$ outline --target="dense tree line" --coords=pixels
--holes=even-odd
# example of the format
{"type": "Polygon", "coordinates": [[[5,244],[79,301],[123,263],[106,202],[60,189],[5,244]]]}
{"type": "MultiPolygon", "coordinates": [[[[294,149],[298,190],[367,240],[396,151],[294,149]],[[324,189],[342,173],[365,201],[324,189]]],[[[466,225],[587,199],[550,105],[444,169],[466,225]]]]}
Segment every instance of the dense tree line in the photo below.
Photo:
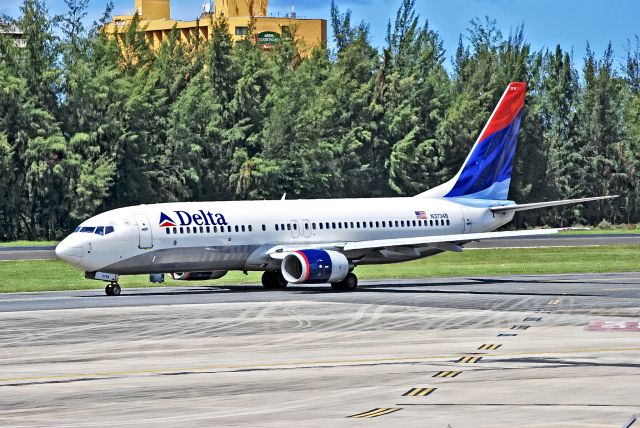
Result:
{"type": "Polygon", "coordinates": [[[609,194],[623,195],[614,201],[518,216],[518,226],[593,224],[604,218],[612,222],[637,222],[640,216],[640,43],[637,36],[630,43],[624,64],[616,64],[611,46],[599,57],[589,47],[579,71],[571,53],[559,47],[535,52],[526,41],[523,26],[505,37],[490,18],[473,20],[455,52],[446,54],[439,34],[414,13],[414,0],[404,0],[388,30],[386,45],[381,52],[370,44],[367,24],[352,24],[350,12],[343,13],[332,3],[331,20],[335,36],[335,50],[316,49],[310,57],[299,55],[300,46],[291,42],[272,52],[263,52],[248,39],[233,45],[224,18],[215,19],[211,41],[194,39],[189,45],[179,43],[177,33],[166,39],[158,51],[151,50],[135,18],[119,43],[101,30],[110,17],[111,5],[90,30],[83,27],[88,0],[65,0],[69,11],[62,17],[49,17],[44,0],[23,0],[20,19],[2,18],[3,25],[15,23],[24,31],[25,47],[18,47],[11,38],[0,35],[0,239],[59,237],[79,222],[100,211],[133,204],[186,200],[227,200],[277,198],[286,192],[289,198],[411,196],[449,179],[458,169],[509,81],[530,82],[510,197],[520,202],[609,194]]]}

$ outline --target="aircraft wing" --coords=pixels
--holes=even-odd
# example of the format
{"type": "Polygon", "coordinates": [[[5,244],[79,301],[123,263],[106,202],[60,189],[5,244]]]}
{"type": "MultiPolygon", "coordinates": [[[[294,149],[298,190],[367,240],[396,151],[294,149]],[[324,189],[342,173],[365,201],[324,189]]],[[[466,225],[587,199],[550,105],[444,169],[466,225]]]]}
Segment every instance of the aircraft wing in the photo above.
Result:
{"type": "Polygon", "coordinates": [[[560,229],[545,229],[522,231],[489,232],[479,233],[458,234],[404,238],[347,242],[340,242],[306,245],[278,245],[267,251],[268,255],[275,259],[281,259],[285,257],[287,253],[308,249],[316,249],[333,250],[343,252],[349,252],[359,250],[390,249],[399,248],[433,247],[445,251],[462,251],[460,244],[488,239],[521,237],[547,235],[555,234],[561,231],[570,230],[570,228],[564,228],[560,229]]]}

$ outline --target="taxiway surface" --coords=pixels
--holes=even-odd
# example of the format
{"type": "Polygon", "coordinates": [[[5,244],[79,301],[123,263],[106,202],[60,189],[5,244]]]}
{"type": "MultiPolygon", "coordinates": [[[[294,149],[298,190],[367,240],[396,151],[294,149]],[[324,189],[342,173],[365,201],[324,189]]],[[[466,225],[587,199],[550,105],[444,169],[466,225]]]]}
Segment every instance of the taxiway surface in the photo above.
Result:
{"type": "Polygon", "coordinates": [[[326,287],[294,287],[284,291],[266,291],[250,286],[126,289],[118,299],[105,297],[102,290],[0,295],[0,426],[289,426],[544,427],[622,427],[640,407],[640,273],[621,274],[514,276],[471,278],[433,278],[417,281],[364,282],[356,293],[334,294],[326,287]]]}

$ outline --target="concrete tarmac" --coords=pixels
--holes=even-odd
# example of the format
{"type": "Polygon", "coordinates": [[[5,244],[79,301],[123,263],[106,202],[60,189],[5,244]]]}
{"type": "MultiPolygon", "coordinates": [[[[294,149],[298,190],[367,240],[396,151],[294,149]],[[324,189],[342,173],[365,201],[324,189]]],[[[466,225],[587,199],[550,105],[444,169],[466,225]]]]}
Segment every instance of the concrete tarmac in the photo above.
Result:
{"type": "Polygon", "coordinates": [[[439,278],[405,281],[364,282],[356,293],[335,294],[327,286],[293,287],[284,291],[265,291],[251,286],[127,289],[117,298],[105,297],[102,290],[0,295],[0,426],[105,426],[283,427],[372,426],[433,427],[622,427],[640,407],[640,273],[617,274],[439,278]]]}

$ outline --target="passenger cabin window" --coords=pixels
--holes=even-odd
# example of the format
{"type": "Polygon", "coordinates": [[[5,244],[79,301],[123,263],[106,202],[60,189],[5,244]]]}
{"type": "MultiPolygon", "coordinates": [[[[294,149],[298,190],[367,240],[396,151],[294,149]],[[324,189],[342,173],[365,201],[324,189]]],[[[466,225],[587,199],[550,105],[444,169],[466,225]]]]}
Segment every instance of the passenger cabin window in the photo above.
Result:
{"type": "Polygon", "coordinates": [[[262,226],[262,230],[263,232],[266,231],[266,226],[264,223],[262,226]]]}
{"type": "Polygon", "coordinates": [[[446,221],[446,225],[449,226],[450,225],[450,221],[448,218],[446,221]]]}
{"type": "MultiPolygon", "coordinates": [[[[173,234],[177,234],[177,229],[175,226],[173,229],[173,234]]],[[[108,227],[107,228],[108,230],[108,227]]]]}
{"type": "Polygon", "coordinates": [[[168,236],[171,232],[170,228],[166,228],[166,233],[168,236]]]}
{"type": "Polygon", "coordinates": [[[275,224],[275,230],[278,231],[279,231],[279,227],[278,224],[275,224]]]}
{"type": "Polygon", "coordinates": [[[252,232],[252,225],[249,225],[248,227],[248,231],[251,232],[252,232]]]}

